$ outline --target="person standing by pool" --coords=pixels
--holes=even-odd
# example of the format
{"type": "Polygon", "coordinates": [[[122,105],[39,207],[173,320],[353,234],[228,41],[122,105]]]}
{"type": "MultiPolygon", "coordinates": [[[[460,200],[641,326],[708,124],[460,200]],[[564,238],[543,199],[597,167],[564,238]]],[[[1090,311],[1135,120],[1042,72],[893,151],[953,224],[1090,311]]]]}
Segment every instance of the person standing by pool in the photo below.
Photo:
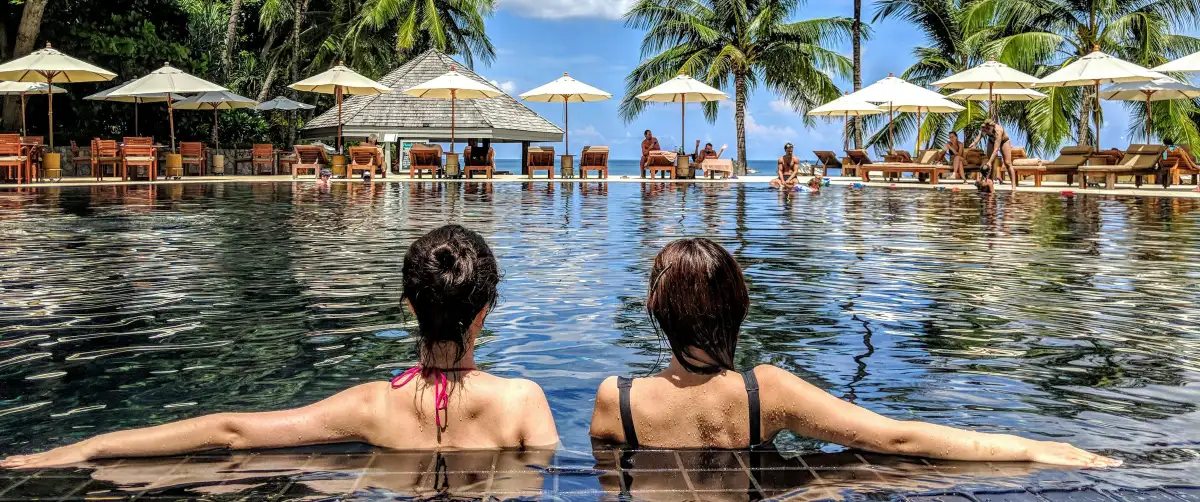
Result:
{"type": "Polygon", "coordinates": [[[793,155],[793,145],[789,142],[784,145],[785,154],[777,160],[777,178],[771,180],[769,184],[773,187],[780,188],[792,189],[798,184],[799,168],[799,159],[793,155]]]}
{"type": "Polygon", "coordinates": [[[403,301],[417,318],[418,365],[391,380],[358,385],[312,405],[289,410],[259,413],[220,413],[147,428],[110,433],[38,454],[13,456],[0,461],[0,468],[35,468],[70,464],[98,458],[162,456],[217,449],[275,448],[344,442],[361,442],[392,449],[553,447],[558,440],[555,424],[542,389],[534,381],[496,377],[477,369],[474,359],[475,344],[487,316],[498,298],[499,268],[491,249],[479,234],[457,225],[447,225],[427,233],[410,245],[402,266],[403,301]]]}
{"type": "MultiPolygon", "coordinates": [[[[990,158],[982,165],[991,168],[995,159],[999,158],[1006,168],[1013,192],[1017,190],[1017,182],[1016,175],[1012,161],[1012,148],[1011,141],[1005,129],[993,119],[986,119],[981,127],[979,137],[971,144],[970,148],[974,148],[977,143],[984,137],[988,137],[991,148],[990,158]]],[[[999,172],[993,172],[993,180],[1000,180],[999,172]]]]}
{"type": "Polygon", "coordinates": [[[642,141],[641,148],[642,154],[639,165],[640,169],[644,170],[647,166],[650,152],[661,150],[660,142],[653,135],[651,130],[648,129],[644,131],[644,140],[642,141]]]}
{"type": "Polygon", "coordinates": [[[646,306],[654,326],[664,334],[673,356],[667,368],[655,376],[635,380],[617,376],[604,380],[597,392],[590,433],[596,440],[625,443],[631,447],[740,449],[769,443],[781,431],[878,453],[974,461],[1028,461],[1069,466],[1110,467],[1120,463],[1062,443],[1036,441],[1009,435],[980,433],[915,421],[900,421],[888,418],[833,396],[786,371],[771,365],[762,365],[740,374],[733,367],[741,324],[749,311],[750,297],[739,266],[727,250],[706,238],[678,240],[666,246],[653,260],[646,306]]]}

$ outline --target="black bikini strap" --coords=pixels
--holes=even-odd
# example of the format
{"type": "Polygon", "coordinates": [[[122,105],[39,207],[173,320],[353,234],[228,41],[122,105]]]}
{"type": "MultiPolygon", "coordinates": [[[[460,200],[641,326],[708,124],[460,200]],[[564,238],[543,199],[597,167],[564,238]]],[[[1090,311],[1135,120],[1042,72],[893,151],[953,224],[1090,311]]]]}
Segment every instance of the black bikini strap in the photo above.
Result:
{"type": "Polygon", "coordinates": [[[754,448],[762,443],[760,425],[760,410],[759,387],[753,369],[742,373],[745,384],[748,397],[749,411],[749,421],[750,447],[754,448]]]}
{"type": "Polygon", "coordinates": [[[619,400],[621,419],[625,437],[625,442],[630,448],[638,448],[638,442],[634,426],[630,401],[630,391],[633,380],[627,377],[618,377],[619,400]]]}

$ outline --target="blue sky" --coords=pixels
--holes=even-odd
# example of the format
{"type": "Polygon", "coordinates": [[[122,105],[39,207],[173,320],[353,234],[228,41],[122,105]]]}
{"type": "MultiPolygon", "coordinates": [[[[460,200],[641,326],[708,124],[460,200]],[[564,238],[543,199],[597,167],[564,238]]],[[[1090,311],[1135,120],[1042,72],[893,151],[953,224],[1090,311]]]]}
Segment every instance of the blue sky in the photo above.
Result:
{"type": "MultiPolygon", "coordinates": [[[[497,50],[497,60],[489,66],[479,65],[474,69],[513,96],[544,84],[569,71],[572,77],[612,93],[615,98],[606,102],[573,104],[570,110],[571,147],[576,153],[584,145],[603,144],[612,146],[615,158],[638,158],[641,131],[648,128],[654,130],[665,148],[679,144],[680,116],[678,105],[651,105],[635,122],[624,124],[618,113],[620,97],[624,95],[624,78],[640,61],[641,32],[623,27],[620,15],[633,0],[500,0],[498,13],[487,22],[487,31],[497,50]]],[[[798,153],[819,149],[841,150],[840,121],[818,119],[815,127],[805,127],[802,118],[771,92],[761,88],[747,99],[747,147],[749,159],[770,159],[778,156],[785,141],[794,143],[798,153]]],[[[873,24],[874,36],[863,48],[863,81],[866,86],[894,72],[899,74],[913,63],[912,47],[923,41],[920,31],[902,21],[887,21],[873,24]]],[[[711,141],[717,148],[728,143],[731,155],[735,149],[736,133],[732,107],[723,108],[715,124],[705,121],[698,105],[688,105],[686,145],[690,151],[696,140],[711,141]]],[[[1107,120],[1101,133],[1106,146],[1127,144],[1128,117],[1121,104],[1105,103],[1107,120]]],[[[815,0],[798,10],[804,18],[852,15],[852,0],[815,0]]],[[[526,103],[533,110],[562,127],[562,104],[526,103]]],[[[519,158],[519,146],[497,145],[498,158],[519,158]]],[[[868,20],[874,15],[873,2],[864,1],[864,18],[868,20]]],[[[850,45],[834,48],[849,57],[850,45]]],[[[850,89],[850,82],[838,82],[843,89],[850,89]]]]}

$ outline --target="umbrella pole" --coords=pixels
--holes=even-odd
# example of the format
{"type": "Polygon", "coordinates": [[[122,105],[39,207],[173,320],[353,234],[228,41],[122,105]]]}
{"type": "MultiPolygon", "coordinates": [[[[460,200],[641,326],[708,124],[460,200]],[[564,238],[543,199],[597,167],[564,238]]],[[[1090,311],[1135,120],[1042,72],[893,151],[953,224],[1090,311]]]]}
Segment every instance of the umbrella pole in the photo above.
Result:
{"type": "Polygon", "coordinates": [[[215,148],[219,150],[219,120],[218,109],[214,107],[214,140],[215,148]]]}
{"type": "MultiPolygon", "coordinates": [[[[54,146],[53,108],[53,92],[49,92],[48,95],[48,121],[49,129],[48,133],[49,139],[49,146],[52,150],[54,146]]],[[[43,73],[46,78],[48,89],[49,91],[53,90],[52,84],[53,78],[60,72],[50,72],[49,74],[43,73]]]]}
{"type": "Polygon", "coordinates": [[[1147,138],[1147,143],[1151,143],[1152,115],[1151,116],[1152,106],[1152,102],[1151,100],[1152,92],[1146,92],[1147,118],[1146,130],[1147,138]]]}
{"type": "Polygon", "coordinates": [[[921,107],[918,107],[917,114],[918,117],[917,122],[917,127],[916,142],[914,152],[914,154],[919,155],[921,139],[921,122],[922,116],[921,107]]]}
{"type": "Polygon", "coordinates": [[[565,149],[564,154],[568,155],[570,154],[569,145],[569,114],[568,97],[564,94],[564,125],[566,129],[564,132],[564,147],[565,149]]]}
{"type": "Polygon", "coordinates": [[[168,102],[169,122],[170,126],[171,148],[171,152],[175,154],[175,134],[173,116],[173,107],[172,100],[173,98],[172,93],[168,92],[168,102]]]}
{"type": "Polygon", "coordinates": [[[686,117],[686,103],[683,94],[680,94],[681,110],[681,132],[680,145],[682,149],[686,141],[685,137],[686,137],[685,131],[686,131],[685,119],[686,117]]]}
{"type": "Polygon", "coordinates": [[[849,120],[849,111],[846,111],[844,117],[844,150],[849,150],[849,139],[850,133],[849,120]]]}
{"type": "Polygon", "coordinates": [[[889,140],[889,155],[894,153],[893,125],[894,121],[894,110],[890,101],[889,103],[889,122],[888,126],[889,140]]]}
{"type": "Polygon", "coordinates": [[[1095,138],[1095,150],[1101,150],[1101,106],[1099,90],[1100,80],[1095,80],[1095,102],[1096,108],[1094,112],[1095,114],[1096,131],[1095,138]]]}
{"type": "Polygon", "coordinates": [[[451,89],[452,114],[451,127],[451,148],[450,153],[455,153],[455,121],[456,105],[455,101],[456,95],[456,90],[451,89]]]}
{"type": "Polygon", "coordinates": [[[995,101],[994,88],[994,83],[989,82],[989,106],[992,112],[991,114],[993,119],[998,119],[998,114],[997,105],[995,101]]]}
{"type": "Polygon", "coordinates": [[[139,107],[139,101],[136,101],[136,97],[134,102],[135,106],[135,136],[140,136],[139,117],[138,113],[139,107]]]}
{"type": "Polygon", "coordinates": [[[337,150],[340,155],[342,152],[342,90],[341,86],[335,86],[335,92],[337,101],[338,111],[337,141],[337,150]]]}
{"type": "Polygon", "coordinates": [[[22,132],[22,136],[27,136],[26,123],[26,93],[20,93],[21,105],[22,132]]]}

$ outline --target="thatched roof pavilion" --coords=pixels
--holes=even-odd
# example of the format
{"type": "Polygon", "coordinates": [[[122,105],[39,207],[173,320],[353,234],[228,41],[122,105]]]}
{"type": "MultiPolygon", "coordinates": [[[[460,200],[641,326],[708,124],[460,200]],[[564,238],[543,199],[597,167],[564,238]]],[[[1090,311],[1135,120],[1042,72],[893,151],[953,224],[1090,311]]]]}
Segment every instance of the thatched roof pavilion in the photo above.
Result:
{"type": "MultiPolygon", "coordinates": [[[[451,103],[447,100],[424,99],[405,95],[400,91],[445,74],[453,66],[463,75],[481,82],[487,81],[449,56],[431,49],[386,75],[379,81],[393,90],[388,94],[350,97],[343,102],[343,136],[365,138],[374,133],[381,141],[385,134],[394,134],[399,138],[424,139],[439,142],[450,140],[451,103]]],[[[495,98],[457,101],[455,117],[455,137],[461,142],[469,138],[489,138],[493,143],[562,142],[563,131],[519,102],[512,96],[506,94],[495,98]]],[[[333,137],[337,124],[337,111],[334,107],[308,123],[301,134],[306,137],[333,137]]]]}

